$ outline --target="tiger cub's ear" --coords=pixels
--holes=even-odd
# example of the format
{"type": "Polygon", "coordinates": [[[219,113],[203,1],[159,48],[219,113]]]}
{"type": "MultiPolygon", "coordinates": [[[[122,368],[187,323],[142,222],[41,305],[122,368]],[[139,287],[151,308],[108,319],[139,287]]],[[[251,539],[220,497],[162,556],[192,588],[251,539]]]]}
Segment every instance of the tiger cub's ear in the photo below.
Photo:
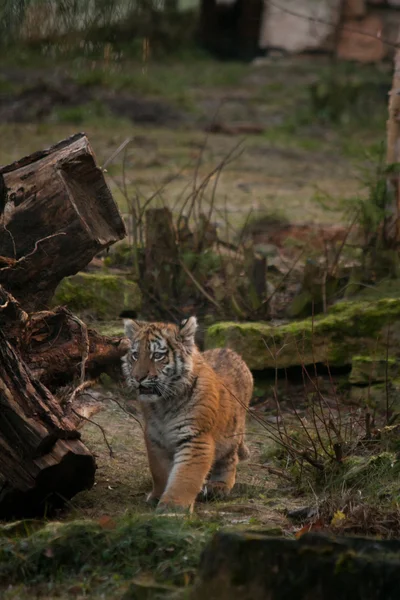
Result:
{"type": "Polygon", "coordinates": [[[130,319],[124,319],[124,328],[125,334],[129,339],[133,339],[139,330],[140,328],[140,323],[137,321],[130,319]]]}
{"type": "Polygon", "coordinates": [[[179,328],[179,336],[182,342],[187,349],[191,350],[195,343],[195,335],[197,328],[197,318],[193,316],[189,318],[182,321],[179,328]]]}

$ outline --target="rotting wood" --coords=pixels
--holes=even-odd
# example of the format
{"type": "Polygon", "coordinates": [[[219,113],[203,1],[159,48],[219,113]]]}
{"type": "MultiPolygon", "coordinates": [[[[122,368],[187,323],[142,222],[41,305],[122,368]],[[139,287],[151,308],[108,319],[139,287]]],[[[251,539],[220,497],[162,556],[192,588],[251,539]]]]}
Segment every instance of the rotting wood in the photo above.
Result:
{"type": "Polygon", "coordinates": [[[94,330],[81,325],[80,321],[65,308],[59,307],[51,311],[42,311],[30,314],[23,311],[15,298],[0,286],[0,328],[20,354],[21,358],[39,381],[52,389],[82,377],[82,361],[85,361],[85,372],[88,377],[97,377],[103,372],[113,373],[115,368],[119,369],[121,357],[128,351],[129,343],[126,338],[117,337],[111,338],[100,335],[94,330]]]}
{"type": "Polygon", "coordinates": [[[74,422],[65,415],[61,406],[44,385],[36,379],[19,354],[0,331],[0,472],[5,481],[0,494],[0,518],[32,514],[45,509],[45,503],[49,501],[50,496],[58,497],[58,502],[66,498],[70,498],[79,491],[93,486],[96,465],[94,458],[80,440],[80,434],[77,430],[74,422]]]}
{"type": "Polygon", "coordinates": [[[98,406],[78,406],[80,393],[94,382],[89,381],[105,371],[112,375],[120,371],[120,357],[127,352],[129,343],[124,337],[108,338],[91,329],[64,307],[48,310],[47,304],[61,279],[86,267],[96,254],[126,236],[125,227],[85,134],[77,134],[46,150],[38,152],[0,169],[0,480],[0,518],[23,517],[40,514],[64,503],[78,492],[93,485],[96,466],[94,457],[81,441],[78,429],[86,415],[96,411],[98,406]],[[60,385],[70,389],[69,402],[60,396],[60,385]]]}
{"type": "Polygon", "coordinates": [[[97,253],[125,237],[126,233],[123,221],[106,183],[101,169],[96,166],[95,156],[86,136],[80,133],[60,142],[46,150],[35,153],[0,169],[0,283],[19,300],[23,301],[25,310],[34,310],[46,308],[48,302],[61,279],[84,268],[97,253]]]}

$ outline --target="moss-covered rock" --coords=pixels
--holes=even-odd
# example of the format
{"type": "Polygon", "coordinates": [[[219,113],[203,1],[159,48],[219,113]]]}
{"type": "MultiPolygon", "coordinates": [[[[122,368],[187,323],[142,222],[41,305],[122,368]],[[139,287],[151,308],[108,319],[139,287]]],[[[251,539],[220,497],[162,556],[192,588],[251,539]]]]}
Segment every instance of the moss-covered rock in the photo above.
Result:
{"type": "Polygon", "coordinates": [[[73,312],[90,320],[109,320],[116,319],[123,310],[139,310],[141,305],[141,294],[138,285],[122,276],[103,274],[80,273],[64,279],[57,288],[52,301],[53,306],[58,305],[65,305],[73,312]]]}
{"type": "Polygon", "coordinates": [[[261,534],[218,532],[203,553],[200,566],[199,579],[190,597],[193,600],[201,600],[205,598],[217,598],[221,600],[281,600],[294,598],[301,600],[393,600],[398,598],[400,582],[400,542],[395,540],[386,541],[358,538],[336,538],[332,536],[309,533],[296,540],[273,538],[261,534]]]}
{"type": "Polygon", "coordinates": [[[351,364],[353,356],[366,354],[386,356],[386,346],[388,345],[390,358],[400,356],[400,299],[389,298],[373,302],[342,302],[331,308],[328,314],[276,326],[265,323],[244,323],[224,322],[218,323],[208,328],[205,340],[206,348],[229,347],[240,353],[251,369],[258,370],[272,368],[285,368],[299,364],[328,363],[332,366],[341,366],[351,364]]]}
{"type": "Polygon", "coordinates": [[[100,334],[105,336],[112,337],[120,337],[124,335],[124,325],[122,319],[110,321],[97,321],[92,323],[93,328],[100,334]]]}
{"type": "Polygon", "coordinates": [[[376,358],[373,356],[368,356],[362,355],[360,356],[353,356],[352,361],[352,369],[349,378],[350,383],[358,385],[368,385],[372,383],[381,383],[399,376],[400,372],[400,363],[394,358],[376,358]]]}

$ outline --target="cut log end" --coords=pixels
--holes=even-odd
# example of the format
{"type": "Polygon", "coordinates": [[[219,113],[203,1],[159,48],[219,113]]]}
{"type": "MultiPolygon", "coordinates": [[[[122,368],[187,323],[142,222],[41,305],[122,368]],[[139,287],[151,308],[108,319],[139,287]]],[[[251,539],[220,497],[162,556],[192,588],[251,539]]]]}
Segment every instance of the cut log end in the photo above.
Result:
{"type": "Polygon", "coordinates": [[[58,440],[51,451],[47,454],[33,461],[31,465],[32,470],[36,470],[36,475],[32,480],[32,486],[26,490],[16,489],[9,482],[4,485],[0,494],[0,519],[21,518],[27,518],[51,514],[55,510],[60,508],[69,500],[79,492],[83,490],[89,489],[93,486],[96,468],[95,459],[79,440],[58,440]]]}

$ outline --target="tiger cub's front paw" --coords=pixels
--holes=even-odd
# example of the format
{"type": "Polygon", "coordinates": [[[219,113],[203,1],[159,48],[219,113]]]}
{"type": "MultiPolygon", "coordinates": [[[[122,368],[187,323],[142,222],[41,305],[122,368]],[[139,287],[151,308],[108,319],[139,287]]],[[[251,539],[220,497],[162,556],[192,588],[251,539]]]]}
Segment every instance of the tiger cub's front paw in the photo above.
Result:
{"type": "Polygon", "coordinates": [[[155,495],[153,491],[147,496],[146,501],[146,503],[153,507],[155,507],[158,505],[159,501],[159,497],[156,495],[155,495]]]}
{"type": "Polygon", "coordinates": [[[198,502],[205,502],[215,500],[220,500],[226,498],[230,494],[230,490],[224,482],[207,482],[199,494],[197,498],[198,502]]]}
{"type": "Polygon", "coordinates": [[[170,516],[183,516],[192,513],[193,509],[193,504],[186,506],[178,504],[172,502],[168,502],[160,501],[157,506],[155,513],[170,516]]]}

